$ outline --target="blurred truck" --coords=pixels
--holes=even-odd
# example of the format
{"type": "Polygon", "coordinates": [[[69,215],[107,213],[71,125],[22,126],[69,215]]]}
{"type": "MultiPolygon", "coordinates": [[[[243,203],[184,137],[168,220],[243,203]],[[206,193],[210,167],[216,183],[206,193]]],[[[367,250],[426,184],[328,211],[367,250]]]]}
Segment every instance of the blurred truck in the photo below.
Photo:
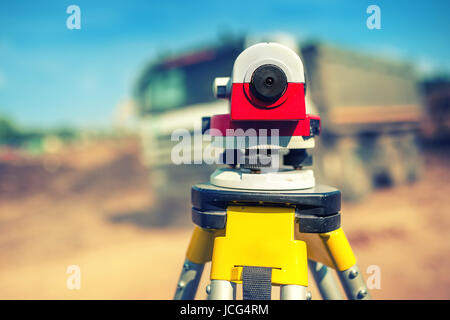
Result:
{"type": "Polygon", "coordinates": [[[414,181],[420,174],[421,162],[418,139],[424,115],[418,80],[412,66],[406,63],[394,62],[320,44],[310,44],[302,47],[301,51],[306,68],[309,94],[322,119],[323,133],[319,140],[317,151],[319,156],[315,158],[319,179],[340,187],[346,199],[357,199],[368,193],[373,187],[394,185],[414,181]]]}
{"type": "Polygon", "coordinates": [[[177,215],[176,211],[189,208],[190,186],[194,183],[207,180],[214,168],[206,165],[174,165],[171,161],[171,150],[177,142],[170,139],[174,130],[182,128],[192,131],[195,123],[203,117],[228,112],[228,102],[215,99],[212,93],[213,78],[230,76],[234,60],[248,46],[262,40],[279,42],[289,46],[301,55],[305,66],[307,83],[307,107],[310,113],[318,113],[322,118],[322,133],[314,152],[315,173],[318,181],[340,187],[346,199],[358,199],[367,194],[375,186],[402,183],[415,180],[420,173],[420,156],[416,139],[422,114],[421,102],[413,69],[408,64],[392,62],[316,43],[300,45],[289,36],[280,35],[261,38],[240,37],[177,55],[158,59],[144,69],[136,84],[135,97],[139,111],[143,161],[151,168],[151,178],[160,198],[164,214],[177,215]]]}
{"type": "Polygon", "coordinates": [[[432,148],[446,146],[450,146],[450,77],[447,75],[434,75],[433,77],[425,79],[422,81],[421,85],[424,96],[427,117],[423,127],[423,137],[426,145],[432,148]]]}
{"type": "Polygon", "coordinates": [[[149,64],[143,71],[137,81],[134,95],[140,121],[140,132],[142,147],[142,160],[150,169],[149,174],[157,200],[152,215],[164,215],[163,220],[170,224],[183,224],[190,221],[190,189],[193,184],[207,180],[214,169],[206,164],[187,164],[175,165],[171,160],[171,150],[178,142],[171,139],[174,130],[185,129],[192,132],[195,124],[201,125],[201,118],[217,114],[226,113],[228,106],[226,101],[216,99],[212,93],[212,84],[215,77],[222,76],[230,76],[234,61],[244,47],[243,39],[235,39],[180,54],[159,59],[149,64]]]}

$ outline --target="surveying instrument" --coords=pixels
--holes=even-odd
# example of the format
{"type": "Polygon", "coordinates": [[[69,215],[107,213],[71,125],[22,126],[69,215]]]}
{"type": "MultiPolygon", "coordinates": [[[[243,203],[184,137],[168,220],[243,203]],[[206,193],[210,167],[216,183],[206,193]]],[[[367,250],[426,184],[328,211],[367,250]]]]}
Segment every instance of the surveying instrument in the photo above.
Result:
{"type": "Polygon", "coordinates": [[[236,284],[242,284],[242,299],[255,300],[271,299],[272,285],[280,286],[280,299],[293,300],[308,299],[308,268],[312,274],[323,299],[342,299],[341,292],[331,270],[336,270],[347,298],[359,300],[370,297],[349,243],[340,225],[341,194],[338,189],[324,185],[316,185],[313,171],[304,167],[312,166],[312,156],[306,151],[314,147],[314,137],[320,133],[320,117],[306,113],[305,98],[306,86],[302,60],[294,51],[277,43],[259,43],[244,50],[235,61],[231,78],[215,78],[213,87],[216,97],[228,99],[230,103],[230,113],[203,119],[203,130],[211,136],[213,145],[224,150],[221,156],[221,163],[228,165],[215,171],[210,177],[210,182],[197,184],[192,187],[192,219],[196,226],[189,244],[185,260],[175,293],[174,299],[194,299],[205,264],[211,261],[210,284],[207,288],[208,299],[230,300],[236,298],[236,284]]]}

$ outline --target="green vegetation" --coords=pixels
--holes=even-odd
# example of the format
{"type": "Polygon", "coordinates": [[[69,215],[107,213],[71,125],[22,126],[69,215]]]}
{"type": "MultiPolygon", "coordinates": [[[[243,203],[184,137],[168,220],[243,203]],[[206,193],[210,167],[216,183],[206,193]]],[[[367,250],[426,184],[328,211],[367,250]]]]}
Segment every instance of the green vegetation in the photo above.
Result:
{"type": "Polygon", "coordinates": [[[78,135],[76,130],[67,127],[63,127],[47,130],[39,129],[23,128],[19,126],[6,116],[0,115],[0,146],[7,146],[27,149],[33,152],[38,152],[42,151],[42,146],[45,139],[50,136],[55,137],[63,142],[68,142],[76,139],[78,135]]]}

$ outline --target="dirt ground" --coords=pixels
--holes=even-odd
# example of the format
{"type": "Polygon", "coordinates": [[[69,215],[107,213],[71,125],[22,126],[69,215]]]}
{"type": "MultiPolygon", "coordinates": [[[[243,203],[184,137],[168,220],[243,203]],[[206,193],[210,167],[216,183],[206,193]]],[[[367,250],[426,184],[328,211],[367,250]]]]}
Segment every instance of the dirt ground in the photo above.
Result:
{"type": "MultiPolygon", "coordinates": [[[[151,223],[140,224],[132,223],[122,217],[150,215],[155,201],[146,169],[139,161],[137,141],[124,140],[97,143],[81,147],[71,147],[51,156],[0,160],[0,299],[171,299],[191,232],[191,225],[184,225],[161,228],[151,223]],[[72,265],[80,266],[81,284],[80,290],[68,290],[67,285],[68,276],[67,268],[72,265]]],[[[376,191],[360,203],[344,203],[342,224],[358,258],[360,267],[364,274],[370,265],[379,266],[381,271],[381,288],[370,291],[374,299],[450,299],[450,183],[448,153],[432,152],[425,155],[425,169],[422,179],[414,184],[376,191]]],[[[311,282],[312,299],[320,298],[311,282]]],[[[201,286],[205,286],[208,275],[205,271],[201,286]]],[[[198,293],[198,298],[205,298],[204,289],[198,293]]]]}

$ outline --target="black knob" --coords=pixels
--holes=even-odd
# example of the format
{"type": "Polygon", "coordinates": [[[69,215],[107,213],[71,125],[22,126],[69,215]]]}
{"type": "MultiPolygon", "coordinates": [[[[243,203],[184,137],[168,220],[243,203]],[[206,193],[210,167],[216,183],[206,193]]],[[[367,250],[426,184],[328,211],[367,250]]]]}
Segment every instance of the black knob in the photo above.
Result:
{"type": "Polygon", "coordinates": [[[258,99],[265,102],[273,102],[279,99],[284,93],[287,87],[287,78],[284,72],[278,67],[274,65],[268,64],[259,67],[255,70],[252,76],[250,83],[250,89],[252,94],[258,99]]]}

